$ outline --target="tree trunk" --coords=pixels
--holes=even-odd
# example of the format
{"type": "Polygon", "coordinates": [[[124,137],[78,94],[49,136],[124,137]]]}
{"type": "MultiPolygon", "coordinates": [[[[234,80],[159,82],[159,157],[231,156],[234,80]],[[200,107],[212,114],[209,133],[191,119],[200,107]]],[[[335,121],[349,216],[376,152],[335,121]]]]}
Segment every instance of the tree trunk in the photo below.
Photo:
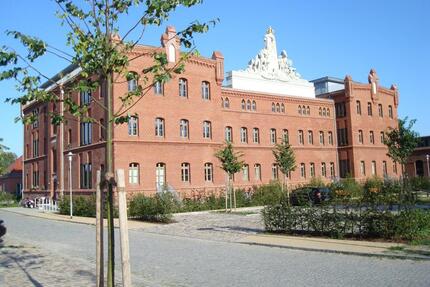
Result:
{"type": "Polygon", "coordinates": [[[232,212],[232,205],[233,207],[232,202],[232,187],[231,180],[231,176],[229,176],[229,194],[230,208],[230,212],[232,212]]]}
{"type": "Polygon", "coordinates": [[[228,204],[228,200],[229,184],[229,178],[228,178],[226,183],[225,198],[225,211],[227,214],[228,204]]]}
{"type": "Polygon", "coordinates": [[[236,191],[233,187],[233,193],[234,207],[235,212],[237,207],[236,200],[236,191]]]}
{"type": "Polygon", "coordinates": [[[284,183],[286,191],[287,200],[287,204],[288,206],[290,205],[290,201],[289,190],[287,184],[287,176],[288,175],[284,174],[284,183]]]}

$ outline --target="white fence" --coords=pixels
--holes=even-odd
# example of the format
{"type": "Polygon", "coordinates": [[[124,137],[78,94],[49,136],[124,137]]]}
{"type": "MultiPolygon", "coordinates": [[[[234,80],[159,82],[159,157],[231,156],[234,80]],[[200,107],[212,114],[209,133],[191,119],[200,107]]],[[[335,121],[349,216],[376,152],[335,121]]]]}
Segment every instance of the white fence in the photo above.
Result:
{"type": "Polygon", "coordinates": [[[58,210],[58,202],[46,197],[35,198],[35,207],[42,211],[47,212],[57,212],[58,210]]]}

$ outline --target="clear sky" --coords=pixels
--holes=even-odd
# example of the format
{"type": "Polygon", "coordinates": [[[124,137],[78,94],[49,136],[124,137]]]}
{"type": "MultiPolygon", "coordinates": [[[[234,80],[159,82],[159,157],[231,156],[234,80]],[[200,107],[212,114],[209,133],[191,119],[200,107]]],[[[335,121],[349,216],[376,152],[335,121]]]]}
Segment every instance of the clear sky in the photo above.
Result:
{"type": "MultiPolygon", "coordinates": [[[[428,91],[430,60],[430,18],[428,14],[430,10],[430,1],[425,0],[393,1],[370,0],[350,1],[305,1],[267,0],[263,1],[229,0],[206,0],[202,5],[189,9],[180,9],[173,14],[169,21],[158,28],[148,29],[143,40],[144,44],[159,45],[160,36],[167,25],[175,25],[178,31],[194,20],[206,21],[215,18],[220,18],[220,23],[208,33],[195,39],[201,55],[210,57],[214,50],[221,51],[225,58],[225,71],[245,68],[248,62],[263,46],[263,36],[269,25],[273,27],[277,39],[278,51],[285,49],[302,77],[309,80],[328,75],[343,78],[349,73],[355,81],[366,82],[370,68],[375,68],[379,76],[381,85],[389,87],[393,82],[398,85],[400,93],[400,102],[399,113],[402,118],[406,116],[417,119],[416,130],[422,135],[430,135],[430,95],[428,91]]],[[[52,45],[62,49],[68,49],[65,45],[65,27],[61,27],[55,15],[56,7],[52,0],[30,0],[16,1],[0,0],[0,44],[17,47],[17,43],[4,34],[5,30],[17,30],[42,38],[52,45]]],[[[14,122],[14,118],[19,115],[19,107],[3,103],[4,98],[17,96],[13,83],[0,83],[0,138],[4,138],[4,142],[14,153],[22,154],[22,125],[14,122]]],[[[67,62],[49,56],[37,65],[48,75],[52,75],[67,66],[67,62]]],[[[137,17],[138,13],[133,13],[121,20],[121,27],[124,31],[137,17]]]]}

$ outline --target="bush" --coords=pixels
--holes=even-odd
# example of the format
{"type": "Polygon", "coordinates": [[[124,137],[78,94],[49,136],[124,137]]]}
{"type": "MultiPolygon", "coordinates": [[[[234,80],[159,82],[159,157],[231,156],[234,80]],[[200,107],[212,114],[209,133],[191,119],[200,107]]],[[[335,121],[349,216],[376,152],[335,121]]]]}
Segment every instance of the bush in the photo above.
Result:
{"type": "Polygon", "coordinates": [[[264,205],[277,204],[284,200],[285,198],[285,193],[282,192],[282,190],[281,186],[279,182],[271,182],[270,184],[264,185],[263,185],[256,187],[251,197],[251,202],[250,204],[254,206],[264,205]]]}
{"type": "Polygon", "coordinates": [[[16,198],[14,195],[6,192],[0,192],[0,207],[8,207],[15,206],[17,205],[16,198]]]}
{"type": "MultiPolygon", "coordinates": [[[[91,195],[87,196],[73,196],[73,216],[92,217],[96,217],[96,199],[95,195],[91,195]]],[[[70,215],[70,197],[65,197],[59,201],[59,213],[65,215],[70,215]]],[[[107,218],[107,204],[105,200],[104,207],[104,217],[107,218]]],[[[118,217],[118,209],[114,207],[114,217],[118,217]]]]}
{"type": "Polygon", "coordinates": [[[414,177],[410,179],[409,178],[409,183],[413,191],[430,191],[430,179],[427,177],[414,177]]]}
{"type": "Polygon", "coordinates": [[[146,196],[142,194],[135,195],[132,199],[129,204],[129,217],[136,219],[157,222],[167,223],[171,222],[172,218],[172,212],[176,210],[178,205],[171,193],[166,192],[164,193],[157,193],[152,197],[146,196]]]}
{"type": "Polygon", "coordinates": [[[262,215],[266,231],[274,232],[281,232],[291,234],[297,234],[324,235],[336,238],[348,237],[398,239],[405,240],[413,240],[427,238],[430,232],[430,211],[406,209],[396,213],[387,210],[369,209],[337,209],[333,206],[305,207],[294,207],[283,204],[279,204],[265,207],[262,211],[262,215]]]}
{"type": "Polygon", "coordinates": [[[308,184],[306,184],[306,186],[313,187],[326,187],[326,185],[321,177],[312,177],[308,184]]]}

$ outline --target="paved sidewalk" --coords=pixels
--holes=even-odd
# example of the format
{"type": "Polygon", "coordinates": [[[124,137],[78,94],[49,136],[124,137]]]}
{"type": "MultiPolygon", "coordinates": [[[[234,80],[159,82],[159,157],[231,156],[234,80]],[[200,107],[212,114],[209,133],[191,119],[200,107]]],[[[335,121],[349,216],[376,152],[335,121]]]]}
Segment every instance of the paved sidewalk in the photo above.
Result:
{"type": "MultiPolygon", "coordinates": [[[[128,224],[130,230],[143,230],[148,233],[201,239],[215,241],[274,247],[324,252],[371,256],[411,259],[430,260],[430,248],[426,246],[411,246],[397,243],[353,240],[340,240],[324,238],[278,235],[265,233],[260,214],[261,207],[238,209],[236,213],[225,213],[217,211],[210,211],[174,214],[175,223],[167,224],[159,224],[130,220],[128,224]]],[[[35,209],[19,208],[5,208],[1,210],[29,216],[33,216],[53,220],[95,225],[95,218],[73,217],[51,213],[45,213],[35,209]]],[[[114,226],[118,226],[117,219],[114,226]]]]}

